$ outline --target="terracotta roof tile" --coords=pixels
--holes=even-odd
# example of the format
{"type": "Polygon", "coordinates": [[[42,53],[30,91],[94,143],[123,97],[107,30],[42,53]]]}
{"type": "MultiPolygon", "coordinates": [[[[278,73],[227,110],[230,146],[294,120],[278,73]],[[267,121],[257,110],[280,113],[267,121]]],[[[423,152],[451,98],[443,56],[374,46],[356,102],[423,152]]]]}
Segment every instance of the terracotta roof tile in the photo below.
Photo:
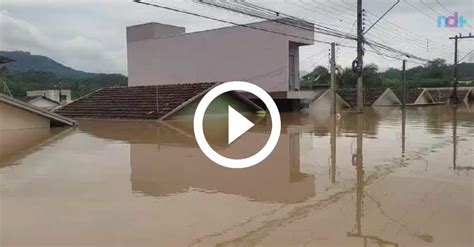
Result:
{"type": "MultiPolygon", "coordinates": [[[[351,108],[353,108],[357,106],[357,93],[356,89],[350,88],[344,88],[346,89],[341,89],[337,90],[337,93],[349,104],[351,108]]],[[[365,89],[364,98],[364,105],[369,106],[371,106],[383,93],[386,89],[384,88],[368,88],[370,89],[365,89]]]]}
{"type": "Polygon", "coordinates": [[[158,119],[173,110],[193,97],[209,89],[218,83],[213,82],[211,83],[175,84],[169,85],[145,86],[121,87],[104,88],[77,100],[55,111],[67,117],[76,118],[109,119],[158,119]]]}

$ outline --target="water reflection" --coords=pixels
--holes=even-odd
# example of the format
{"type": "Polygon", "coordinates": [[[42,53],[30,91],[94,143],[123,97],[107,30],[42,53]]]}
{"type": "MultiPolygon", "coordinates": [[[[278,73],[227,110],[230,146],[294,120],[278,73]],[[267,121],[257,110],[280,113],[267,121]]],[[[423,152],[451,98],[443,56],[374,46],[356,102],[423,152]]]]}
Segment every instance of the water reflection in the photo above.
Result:
{"type": "Polygon", "coordinates": [[[457,169],[456,165],[457,147],[457,110],[458,106],[457,105],[453,105],[452,108],[452,129],[453,147],[453,169],[455,170],[457,169]]]}
{"type": "Polygon", "coordinates": [[[331,162],[331,166],[330,170],[331,176],[331,181],[332,183],[336,183],[336,171],[337,143],[336,133],[337,129],[337,125],[338,117],[341,115],[333,114],[331,116],[331,129],[330,136],[331,156],[330,158],[331,162]]]}
{"type": "Polygon", "coordinates": [[[3,167],[14,164],[14,162],[8,162],[12,160],[17,160],[26,155],[37,147],[41,147],[54,140],[66,133],[72,130],[72,128],[33,128],[29,129],[9,130],[0,131],[0,168],[3,167]]]}
{"type": "Polygon", "coordinates": [[[470,107],[466,108],[462,106],[460,110],[458,105],[454,105],[451,107],[452,117],[452,144],[453,152],[452,156],[453,170],[461,171],[465,171],[469,174],[469,171],[474,169],[474,161],[472,161],[470,167],[469,165],[467,166],[463,165],[459,166],[457,163],[458,157],[458,132],[457,134],[458,128],[458,117],[459,119],[458,112],[464,113],[462,112],[468,112],[472,109],[470,107]]]}
{"type": "MultiPolygon", "coordinates": [[[[266,162],[248,169],[236,170],[224,168],[210,162],[198,149],[189,123],[177,121],[164,123],[138,122],[82,121],[78,130],[57,141],[47,141],[47,148],[36,149],[21,160],[14,159],[18,165],[0,169],[3,219],[4,246],[65,245],[190,246],[227,246],[299,246],[378,246],[472,246],[472,176],[458,176],[463,167],[472,166],[472,146],[474,134],[474,114],[462,107],[453,112],[449,107],[412,108],[401,112],[398,108],[369,109],[365,115],[343,112],[339,116],[308,117],[296,114],[282,114],[282,134],[278,146],[266,162]]],[[[217,151],[225,155],[250,154],[266,142],[271,123],[262,118],[258,125],[237,141],[234,147],[226,145],[226,122],[207,126],[206,135],[217,151]]]]}
{"type": "Polygon", "coordinates": [[[364,214],[364,207],[363,209],[365,192],[364,189],[366,181],[365,180],[365,174],[363,162],[363,134],[364,124],[365,120],[363,114],[358,114],[356,123],[357,129],[357,143],[356,154],[352,154],[352,159],[353,165],[356,170],[356,199],[355,222],[355,229],[351,232],[347,232],[347,236],[350,237],[360,238],[363,239],[363,246],[367,247],[370,240],[379,246],[399,246],[398,244],[387,240],[382,239],[376,236],[365,234],[363,233],[362,222],[362,218],[364,214]]]}
{"type": "MultiPolygon", "coordinates": [[[[82,124],[82,129],[99,137],[126,141],[130,143],[131,186],[133,191],[148,195],[161,197],[184,192],[192,189],[244,196],[253,200],[267,202],[296,203],[314,195],[314,175],[300,172],[300,130],[305,126],[292,123],[285,124],[277,146],[270,156],[260,164],[246,169],[228,169],[215,164],[202,154],[193,137],[192,126],[188,121],[174,121],[161,124],[138,124],[140,127],[133,127],[121,122],[108,122],[106,132],[96,124],[82,124]],[[148,133],[140,135],[143,139],[137,138],[137,133],[148,133]]],[[[218,120],[214,120],[215,125],[205,131],[208,141],[221,153],[231,157],[239,156],[259,149],[267,140],[269,125],[265,120],[245,134],[230,146],[226,146],[227,130],[219,130],[216,126],[227,126],[218,120]]]]}
{"type": "Polygon", "coordinates": [[[406,139],[406,109],[407,108],[403,107],[401,109],[401,140],[402,149],[401,147],[402,153],[402,159],[405,155],[405,151],[406,139]]]}

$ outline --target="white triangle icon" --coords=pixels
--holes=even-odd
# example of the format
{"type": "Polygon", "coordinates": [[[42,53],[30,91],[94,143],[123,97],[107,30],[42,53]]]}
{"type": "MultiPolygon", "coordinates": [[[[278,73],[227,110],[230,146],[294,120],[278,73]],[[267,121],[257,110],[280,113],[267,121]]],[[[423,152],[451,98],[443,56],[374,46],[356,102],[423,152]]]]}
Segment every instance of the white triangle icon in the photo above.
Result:
{"type": "Polygon", "coordinates": [[[244,133],[254,126],[254,124],[234,109],[230,106],[228,106],[228,144],[230,144],[234,141],[244,133]]]}

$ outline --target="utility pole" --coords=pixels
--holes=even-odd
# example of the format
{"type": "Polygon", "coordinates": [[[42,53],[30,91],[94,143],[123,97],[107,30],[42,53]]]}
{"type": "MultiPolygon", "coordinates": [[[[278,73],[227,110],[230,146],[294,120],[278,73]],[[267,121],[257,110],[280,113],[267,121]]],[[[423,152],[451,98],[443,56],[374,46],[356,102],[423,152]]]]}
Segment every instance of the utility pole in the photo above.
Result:
{"type": "Polygon", "coordinates": [[[336,114],[337,109],[336,102],[336,81],[335,68],[336,64],[335,59],[335,44],[333,41],[331,44],[331,57],[330,61],[331,69],[331,83],[330,87],[331,97],[331,114],[336,114]]]}
{"type": "Polygon", "coordinates": [[[62,82],[60,80],[58,83],[59,93],[58,91],[59,95],[59,102],[61,106],[62,104],[62,85],[61,87],[62,82]]]}
{"type": "Polygon", "coordinates": [[[407,93],[406,76],[406,60],[403,60],[402,63],[402,108],[405,108],[406,104],[407,97],[407,93]]]}
{"type": "Polygon", "coordinates": [[[459,101],[458,94],[457,96],[458,78],[457,68],[458,60],[458,40],[461,39],[474,38],[474,37],[470,32],[468,36],[462,36],[462,34],[456,35],[453,37],[449,37],[449,39],[454,39],[454,55],[453,74],[453,91],[451,95],[451,102],[456,105],[459,101]]]}
{"type": "Polygon", "coordinates": [[[364,41],[363,22],[363,17],[362,0],[357,0],[357,59],[356,61],[358,77],[357,80],[357,113],[363,113],[364,102],[363,91],[363,58],[364,54],[363,45],[364,41]]]}
{"type": "Polygon", "coordinates": [[[455,48],[454,55],[453,76],[453,90],[451,96],[451,100],[453,104],[457,104],[458,103],[457,86],[458,82],[457,73],[458,53],[458,35],[455,35],[454,39],[455,41],[455,45],[454,43],[455,48]]]}

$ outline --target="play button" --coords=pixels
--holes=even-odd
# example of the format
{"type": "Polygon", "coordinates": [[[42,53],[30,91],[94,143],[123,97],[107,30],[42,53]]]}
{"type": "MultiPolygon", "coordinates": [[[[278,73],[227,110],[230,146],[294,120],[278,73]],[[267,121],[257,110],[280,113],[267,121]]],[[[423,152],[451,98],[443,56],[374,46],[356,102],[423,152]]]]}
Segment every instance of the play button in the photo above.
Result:
{"type": "Polygon", "coordinates": [[[230,106],[228,106],[228,144],[230,144],[251,128],[255,125],[254,124],[234,109],[230,106]]]}
{"type": "MultiPolygon", "coordinates": [[[[193,122],[193,127],[196,141],[202,152],[212,161],[222,166],[229,168],[246,168],[257,164],[264,160],[271,153],[278,143],[281,129],[280,115],[277,106],[271,97],[266,91],[254,84],[248,82],[238,81],[231,81],[216,86],[206,93],[200,101],[195,112],[193,122]],[[226,157],[216,152],[208,143],[204,134],[203,126],[204,116],[209,105],[219,96],[230,91],[243,91],[256,95],[266,106],[271,116],[272,127],[268,141],[261,150],[249,157],[240,159],[235,159],[226,157]]],[[[228,144],[237,145],[232,143],[255,125],[233,108],[228,106],[228,144]]]]}

